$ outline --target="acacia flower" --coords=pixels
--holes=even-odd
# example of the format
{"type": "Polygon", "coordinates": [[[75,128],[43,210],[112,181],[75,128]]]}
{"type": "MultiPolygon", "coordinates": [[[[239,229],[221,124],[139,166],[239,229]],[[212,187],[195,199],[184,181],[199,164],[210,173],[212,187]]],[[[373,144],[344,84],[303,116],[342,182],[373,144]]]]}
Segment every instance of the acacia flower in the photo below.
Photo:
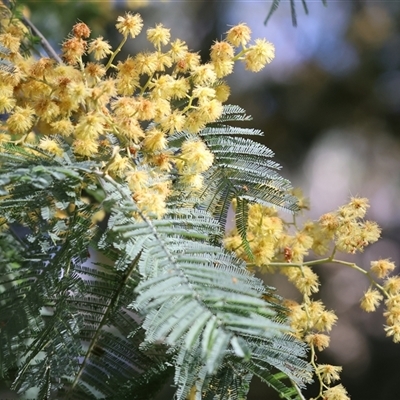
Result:
{"type": "Polygon", "coordinates": [[[335,386],[324,391],[323,394],[323,399],[326,400],[350,400],[350,398],[347,394],[347,392],[345,388],[340,384],[340,385],[335,386]]]}
{"type": "Polygon", "coordinates": [[[215,121],[222,115],[223,111],[223,107],[221,103],[217,100],[213,99],[207,102],[199,101],[199,103],[201,103],[198,108],[198,111],[200,114],[204,123],[214,122],[215,121]]]}
{"type": "Polygon", "coordinates": [[[83,22],[79,22],[74,25],[72,29],[72,33],[75,37],[82,38],[88,38],[90,35],[91,31],[89,27],[84,23],[83,22]]]}
{"type": "Polygon", "coordinates": [[[217,77],[214,68],[211,64],[204,64],[193,68],[192,76],[195,84],[200,85],[208,85],[212,84],[216,81],[217,77]]]}
{"type": "Polygon", "coordinates": [[[78,139],[73,142],[72,146],[75,154],[88,157],[92,157],[94,155],[98,152],[98,141],[89,139],[82,140],[78,139]]]}
{"type": "Polygon", "coordinates": [[[385,278],[396,268],[395,264],[388,259],[382,259],[380,260],[371,262],[371,271],[379,278],[385,278]]]}
{"type": "Polygon", "coordinates": [[[140,74],[144,74],[151,75],[157,70],[158,64],[158,57],[156,53],[150,53],[146,52],[148,53],[141,53],[137,54],[135,58],[136,66],[137,69],[140,74]]]}
{"type": "Polygon", "coordinates": [[[256,39],[254,45],[249,48],[245,55],[245,61],[246,69],[251,71],[256,72],[260,71],[266,64],[271,62],[275,56],[275,48],[273,44],[269,42],[264,39],[256,39]]]}
{"type": "Polygon", "coordinates": [[[394,276],[386,279],[383,285],[384,288],[389,294],[394,295],[399,293],[400,291],[400,276],[394,276]]]}
{"type": "Polygon", "coordinates": [[[226,37],[229,43],[236,47],[240,46],[240,45],[244,47],[249,41],[251,37],[251,30],[245,23],[241,23],[237,25],[228,30],[226,34],[226,37]]]}
{"type": "Polygon", "coordinates": [[[363,298],[361,299],[361,303],[360,305],[363,310],[367,312],[372,312],[376,310],[380,303],[383,298],[383,296],[375,289],[373,289],[369,288],[364,294],[363,298]]]}
{"type": "Polygon", "coordinates": [[[164,132],[155,128],[153,128],[145,132],[145,137],[142,143],[143,143],[143,147],[146,151],[150,151],[152,152],[162,150],[166,148],[167,146],[167,141],[164,132]]]}
{"type": "Polygon", "coordinates": [[[323,381],[327,384],[329,385],[333,382],[340,379],[339,373],[342,371],[342,367],[338,366],[334,366],[329,364],[319,364],[316,369],[316,373],[320,376],[321,376],[323,381]]]}
{"type": "Polygon", "coordinates": [[[1,114],[5,113],[9,113],[14,107],[16,103],[16,101],[11,95],[8,91],[2,91],[5,89],[1,88],[0,95],[0,112],[1,114]]]}
{"type": "Polygon", "coordinates": [[[112,53],[112,48],[108,41],[103,40],[103,36],[101,36],[97,38],[92,40],[89,44],[88,51],[89,54],[93,53],[93,56],[95,60],[99,60],[106,57],[108,55],[112,53]]]}
{"type": "Polygon", "coordinates": [[[82,39],[78,37],[73,37],[62,43],[62,55],[67,63],[72,65],[76,64],[79,59],[84,55],[87,47],[87,42],[82,39]]]}
{"type": "Polygon", "coordinates": [[[7,126],[10,132],[20,134],[27,133],[33,125],[34,117],[34,110],[29,107],[22,108],[24,107],[15,106],[13,113],[7,120],[7,126]]]}
{"type": "Polygon", "coordinates": [[[227,42],[225,41],[217,41],[211,46],[210,57],[212,61],[231,61],[234,56],[234,50],[232,46],[227,42]]]}
{"type": "Polygon", "coordinates": [[[125,157],[121,157],[120,153],[116,153],[112,161],[107,167],[107,172],[111,172],[111,174],[113,174],[119,177],[120,177],[124,176],[127,169],[128,169],[129,163],[129,158],[125,157]]]}
{"type": "Polygon", "coordinates": [[[126,180],[128,185],[132,192],[133,193],[140,191],[146,188],[147,188],[148,184],[150,178],[148,172],[144,170],[130,170],[126,175],[126,180]]]}
{"type": "Polygon", "coordinates": [[[181,132],[183,129],[185,123],[186,117],[180,111],[176,110],[175,109],[172,113],[166,116],[162,119],[161,118],[160,125],[161,125],[163,130],[164,130],[170,134],[172,134],[175,132],[181,132]]]}
{"type": "Polygon", "coordinates": [[[220,84],[214,88],[215,90],[215,98],[221,102],[222,103],[223,103],[229,98],[230,94],[230,87],[226,84],[222,83],[220,84]]]}
{"type": "Polygon", "coordinates": [[[74,129],[74,127],[72,123],[69,119],[60,119],[62,120],[55,121],[50,123],[51,128],[53,133],[58,134],[65,137],[69,136],[73,133],[74,129]]]}
{"type": "Polygon", "coordinates": [[[330,340],[329,336],[328,336],[324,334],[315,333],[313,334],[308,334],[305,338],[305,342],[316,347],[320,352],[329,346],[330,340]]]}
{"type": "Polygon", "coordinates": [[[19,49],[20,45],[20,39],[17,37],[9,33],[4,33],[0,34],[0,43],[5,47],[11,51],[13,53],[17,53],[19,49]]]}
{"type": "Polygon", "coordinates": [[[185,161],[177,160],[177,165],[180,172],[186,171],[187,174],[190,170],[190,173],[194,174],[203,172],[210,168],[212,164],[214,159],[214,155],[209,151],[204,143],[200,140],[187,140],[182,144],[181,149],[182,153],[180,158],[185,161]]]}
{"type": "Polygon", "coordinates": [[[40,148],[48,152],[58,156],[62,156],[64,152],[63,151],[63,150],[55,140],[45,137],[40,140],[39,147],[40,148]]]}
{"type": "Polygon", "coordinates": [[[117,22],[116,27],[121,34],[126,37],[129,35],[134,38],[140,33],[143,26],[143,20],[139,14],[135,14],[133,15],[129,12],[127,12],[124,17],[120,16],[117,18],[117,22]]]}
{"type": "Polygon", "coordinates": [[[160,49],[161,45],[167,45],[170,39],[170,29],[164,28],[163,24],[159,23],[161,24],[156,24],[156,28],[149,28],[147,31],[147,39],[158,49],[160,49]]]}
{"type": "Polygon", "coordinates": [[[185,174],[180,176],[179,181],[184,185],[190,188],[191,190],[196,191],[202,189],[204,182],[204,177],[200,174],[185,174]]]}
{"type": "Polygon", "coordinates": [[[212,61],[213,66],[216,74],[218,78],[222,78],[232,73],[233,72],[234,62],[231,60],[221,60],[217,59],[212,61]]]}
{"type": "Polygon", "coordinates": [[[184,58],[184,57],[188,51],[188,47],[185,42],[179,39],[174,40],[176,41],[171,42],[170,46],[171,46],[169,53],[171,57],[174,62],[184,58]]]}
{"type": "Polygon", "coordinates": [[[385,326],[384,329],[386,333],[386,336],[390,337],[391,335],[393,338],[393,342],[398,343],[400,342],[400,324],[393,324],[395,325],[385,326]]]}

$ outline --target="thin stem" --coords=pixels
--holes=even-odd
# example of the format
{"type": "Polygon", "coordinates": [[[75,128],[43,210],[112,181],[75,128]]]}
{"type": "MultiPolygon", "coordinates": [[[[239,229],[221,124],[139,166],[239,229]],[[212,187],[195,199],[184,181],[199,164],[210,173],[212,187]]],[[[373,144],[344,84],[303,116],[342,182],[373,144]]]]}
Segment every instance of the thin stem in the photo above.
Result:
{"type": "Polygon", "coordinates": [[[122,40],[116,49],[110,57],[110,58],[107,63],[105,67],[106,71],[107,70],[111,67],[113,61],[118,53],[119,53],[126,42],[127,40],[127,36],[124,36],[122,40]]]}

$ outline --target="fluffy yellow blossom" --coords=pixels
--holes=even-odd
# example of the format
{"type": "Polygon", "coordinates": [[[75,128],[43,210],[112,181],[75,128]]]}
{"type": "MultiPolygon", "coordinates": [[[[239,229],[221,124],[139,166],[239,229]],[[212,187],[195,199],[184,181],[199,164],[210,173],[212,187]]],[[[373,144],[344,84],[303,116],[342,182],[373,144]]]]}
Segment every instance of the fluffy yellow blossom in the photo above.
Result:
{"type": "Polygon", "coordinates": [[[186,119],[185,115],[183,114],[179,111],[175,110],[170,114],[160,120],[160,124],[163,130],[169,133],[169,134],[173,134],[175,132],[181,132],[183,129],[186,119]]]}
{"type": "Polygon", "coordinates": [[[217,78],[222,78],[232,73],[233,72],[234,62],[231,60],[214,60],[212,62],[217,78]]]}
{"type": "Polygon", "coordinates": [[[118,130],[119,134],[126,138],[131,140],[135,143],[139,143],[142,138],[146,136],[140,125],[138,120],[130,117],[125,117],[121,118],[119,117],[115,119],[115,126],[118,130]]]}
{"type": "Polygon", "coordinates": [[[126,175],[126,180],[130,189],[134,193],[138,191],[142,191],[144,189],[148,187],[148,185],[150,178],[148,172],[147,172],[143,170],[131,170],[133,171],[129,171],[126,175]]]}
{"type": "Polygon", "coordinates": [[[368,244],[376,242],[380,237],[381,233],[381,230],[379,226],[376,222],[370,221],[365,221],[362,225],[362,229],[361,236],[364,241],[368,244]]]}
{"type": "Polygon", "coordinates": [[[111,163],[107,165],[106,170],[113,175],[115,175],[119,177],[124,177],[129,166],[129,158],[125,157],[123,157],[118,153],[117,152],[113,158],[111,163]]]}
{"type": "Polygon", "coordinates": [[[288,278],[290,282],[292,282],[301,293],[309,296],[313,293],[317,293],[319,289],[319,280],[318,275],[314,273],[310,267],[305,266],[301,268],[296,267],[286,268],[282,271],[288,278]]]}
{"type": "Polygon", "coordinates": [[[340,222],[339,221],[338,217],[333,213],[325,213],[327,214],[323,214],[319,219],[319,222],[322,227],[329,232],[330,232],[334,233],[338,227],[340,222]]]}
{"type": "Polygon", "coordinates": [[[17,37],[9,33],[4,33],[0,34],[0,44],[1,44],[8,49],[13,53],[17,53],[19,49],[20,45],[20,38],[17,37]]]}
{"type": "Polygon", "coordinates": [[[399,325],[400,323],[400,306],[395,306],[387,309],[383,314],[383,315],[386,319],[387,324],[388,326],[397,325],[395,324],[399,325]]]}
{"type": "Polygon", "coordinates": [[[236,47],[242,46],[244,47],[249,41],[251,37],[251,31],[249,27],[244,23],[241,23],[235,26],[234,26],[227,31],[226,36],[227,39],[229,43],[236,47]]]}
{"type": "Polygon", "coordinates": [[[396,267],[395,264],[388,259],[382,259],[380,260],[371,262],[371,272],[372,272],[379,278],[385,278],[392,272],[393,272],[396,267]]]}
{"type": "Polygon", "coordinates": [[[381,301],[382,301],[383,297],[377,290],[369,288],[364,294],[364,295],[361,300],[361,307],[364,311],[369,312],[375,311],[381,301]]]}
{"type": "Polygon", "coordinates": [[[177,60],[174,73],[185,73],[190,71],[194,71],[200,64],[200,56],[196,53],[187,52],[183,57],[177,60]]]}
{"type": "Polygon", "coordinates": [[[165,197],[154,191],[143,191],[139,192],[136,192],[133,197],[139,208],[143,212],[147,215],[156,217],[157,218],[162,218],[166,211],[165,197]]]}
{"type": "Polygon", "coordinates": [[[400,324],[396,324],[389,326],[385,326],[384,329],[386,333],[386,336],[391,337],[389,336],[393,337],[393,342],[398,343],[400,342],[400,324]]]}
{"type": "Polygon", "coordinates": [[[227,61],[227,60],[231,61],[234,56],[234,50],[232,46],[228,42],[222,41],[216,41],[211,47],[210,57],[212,61],[217,61],[215,60],[223,61],[227,61]]]}
{"type": "Polygon", "coordinates": [[[164,72],[166,69],[171,67],[173,63],[171,56],[167,53],[165,53],[158,51],[159,52],[155,53],[155,57],[157,65],[156,67],[156,71],[160,71],[164,72]]]}
{"type": "Polygon", "coordinates": [[[214,99],[210,100],[210,101],[199,104],[197,111],[199,113],[202,120],[205,124],[207,123],[214,122],[222,115],[223,111],[223,106],[218,100],[214,99]]]}
{"type": "Polygon", "coordinates": [[[55,121],[50,124],[52,131],[54,134],[58,134],[66,137],[72,135],[73,131],[74,131],[74,127],[72,123],[69,119],[60,119],[62,120],[55,121]]]}
{"type": "Polygon", "coordinates": [[[23,107],[16,106],[11,114],[7,120],[7,127],[11,133],[21,134],[26,133],[30,130],[33,124],[34,120],[34,111],[32,108],[28,107],[23,108],[23,107]]]}
{"type": "Polygon", "coordinates": [[[199,103],[202,104],[206,103],[211,99],[215,98],[216,94],[216,90],[212,88],[207,86],[195,86],[192,92],[192,97],[194,98],[198,98],[199,103]]]}
{"type": "Polygon", "coordinates": [[[330,342],[330,337],[324,334],[314,333],[315,334],[310,334],[306,335],[305,340],[306,343],[315,347],[320,351],[321,351],[328,347],[330,342]]]}
{"type": "Polygon", "coordinates": [[[55,60],[46,57],[42,57],[34,63],[31,67],[29,72],[31,76],[37,78],[41,78],[46,74],[51,74],[55,64],[55,60]]]}
{"type": "Polygon", "coordinates": [[[55,140],[48,138],[42,138],[39,144],[39,148],[40,148],[46,151],[55,155],[60,156],[64,153],[62,148],[60,146],[55,140]]]}
{"type": "Polygon", "coordinates": [[[100,37],[97,38],[92,40],[89,44],[88,49],[88,54],[94,53],[93,54],[93,56],[95,60],[100,60],[106,57],[113,52],[112,51],[111,45],[100,36],[100,37]]]}
{"type": "Polygon", "coordinates": [[[96,140],[88,139],[83,140],[77,139],[72,143],[73,149],[75,154],[87,157],[91,157],[95,155],[98,151],[98,143],[96,140]]]}
{"type": "Polygon", "coordinates": [[[75,37],[84,38],[88,38],[90,35],[91,31],[89,27],[84,23],[83,22],[79,22],[74,25],[72,29],[72,33],[75,37]]]}
{"type": "Polygon", "coordinates": [[[200,174],[184,174],[179,177],[179,181],[184,185],[191,189],[189,190],[197,191],[202,189],[204,183],[204,179],[202,175],[200,174]]]}
{"type": "Polygon", "coordinates": [[[187,140],[182,144],[181,149],[182,153],[179,160],[177,160],[177,165],[179,172],[189,173],[194,174],[200,173],[205,171],[213,165],[214,156],[207,148],[205,144],[200,140],[187,140]]]}
{"type": "Polygon", "coordinates": [[[324,382],[329,385],[335,381],[340,379],[339,373],[342,371],[342,367],[338,366],[335,366],[327,364],[319,364],[316,369],[316,373],[322,378],[323,382],[324,382]]]}
{"type": "Polygon", "coordinates": [[[85,140],[95,140],[103,133],[104,129],[105,117],[101,114],[96,112],[92,112],[94,113],[85,114],[81,116],[75,128],[75,136],[80,139],[85,140]]]}
{"type": "MultiPolygon", "coordinates": [[[[152,53],[147,52],[143,53],[140,53],[136,55],[135,59],[137,70],[140,74],[152,75],[157,69],[158,65],[158,58],[157,53],[152,53]]],[[[168,75],[161,75],[164,77],[171,77],[168,75]]]]}
{"type": "Polygon", "coordinates": [[[165,45],[169,43],[170,37],[170,29],[164,28],[165,27],[161,24],[156,24],[156,28],[151,28],[147,30],[147,39],[159,50],[161,46],[161,45],[165,45]]]}
{"type": "Polygon", "coordinates": [[[143,148],[147,151],[153,152],[165,149],[167,146],[167,140],[164,132],[156,128],[153,128],[145,132],[145,136],[143,142],[143,148]]]}
{"type": "Polygon", "coordinates": [[[11,141],[11,135],[10,135],[6,133],[4,133],[0,131],[0,144],[3,143],[7,143],[11,141]]]}
{"type": "Polygon", "coordinates": [[[229,98],[230,94],[230,90],[229,86],[223,83],[218,85],[214,88],[215,90],[215,98],[221,102],[222,103],[223,103],[229,98]]]}
{"type": "Polygon", "coordinates": [[[364,218],[366,212],[369,207],[369,202],[367,198],[362,198],[352,197],[349,203],[346,205],[339,208],[339,214],[345,217],[354,218],[364,218]]]}
{"type": "Polygon", "coordinates": [[[16,104],[16,100],[9,94],[5,91],[3,91],[3,88],[0,88],[1,92],[0,93],[0,114],[8,113],[13,109],[16,104]]]}
{"type": "Polygon", "coordinates": [[[400,276],[392,276],[394,277],[390,277],[385,280],[383,286],[386,291],[391,295],[395,295],[400,293],[400,276]]]}
{"type": "Polygon", "coordinates": [[[44,96],[36,99],[33,103],[33,107],[37,116],[43,120],[47,122],[51,122],[58,117],[60,113],[60,109],[58,105],[48,97],[44,96]]]}
{"type": "Polygon", "coordinates": [[[251,71],[256,72],[260,71],[266,64],[271,62],[275,56],[275,48],[273,44],[269,42],[264,39],[256,39],[254,45],[249,48],[245,55],[245,61],[246,69],[251,71]]]}
{"type": "Polygon", "coordinates": [[[62,43],[62,55],[67,64],[73,65],[77,63],[80,58],[84,55],[86,51],[87,45],[86,41],[85,41],[79,37],[73,37],[68,39],[62,43]]]}
{"type": "Polygon", "coordinates": [[[93,62],[87,62],[84,70],[87,77],[89,78],[88,81],[90,84],[94,84],[98,82],[101,78],[105,76],[106,72],[106,70],[103,65],[93,62]]]}
{"type": "Polygon", "coordinates": [[[216,82],[217,78],[217,76],[213,66],[210,64],[205,64],[192,68],[193,72],[192,74],[193,80],[196,85],[210,85],[216,82]]]}
{"type": "Polygon", "coordinates": [[[323,399],[326,400],[350,400],[350,398],[347,394],[347,392],[345,388],[340,384],[341,385],[338,385],[323,391],[323,399]]]}
{"type": "Polygon", "coordinates": [[[385,305],[386,305],[388,309],[390,309],[394,307],[400,306],[400,294],[398,293],[395,294],[390,296],[385,300],[385,305]]]}
{"type": "Polygon", "coordinates": [[[156,113],[154,102],[142,96],[138,96],[135,100],[134,108],[136,109],[135,116],[142,121],[149,120],[153,119],[156,113]]]}
{"type": "Polygon", "coordinates": [[[264,264],[268,264],[272,259],[275,253],[275,248],[273,238],[265,237],[258,240],[252,241],[250,245],[254,258],[254,265],[260,266],[264,264]]]}
{"type": "Polygon", "coordinates": [[[178,61],[184,58],[184,57],[188,52],[188,47],[185,42],[179,39],[174,40],[176,41],[171,42],[170,46],[171,46],[169,53],[171,57],[174,62],[178,61]]]}
{"type": "Polygon", "coordinates": [[[117,18],[117,22],[116,27],[121,34],[126,37],[129,35],[134,38],[141,32],[143,25],[143,20],[139,14],[132,15],[129,11],[124,17],[120,16],[117,18]]]}

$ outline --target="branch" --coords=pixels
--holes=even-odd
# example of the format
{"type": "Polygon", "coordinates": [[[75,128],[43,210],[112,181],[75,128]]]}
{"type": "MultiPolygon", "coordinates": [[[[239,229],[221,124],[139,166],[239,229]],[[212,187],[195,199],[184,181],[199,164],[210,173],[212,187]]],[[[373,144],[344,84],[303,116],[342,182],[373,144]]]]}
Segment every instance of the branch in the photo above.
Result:
{"type": "Polygon", "coordinates": [[[62,62],[61,58],[59,56],[44,36],[38,29],[27,17],[23,16],[22,17],[22,21],[25,25],[29,27],[36,36],[40,38],[41,45],[44,49],[50,58],[53,58],[56,62],[61,64],[62,62]]]}

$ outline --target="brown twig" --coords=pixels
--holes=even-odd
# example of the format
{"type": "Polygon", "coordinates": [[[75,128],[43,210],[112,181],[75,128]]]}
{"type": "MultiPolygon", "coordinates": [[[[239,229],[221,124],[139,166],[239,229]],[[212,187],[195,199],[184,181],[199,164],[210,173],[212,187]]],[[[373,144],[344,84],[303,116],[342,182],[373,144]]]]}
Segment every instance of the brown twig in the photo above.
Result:
{"type": "Polygon", "coordinates": [[[25,25],[29,27],[36,36],[40,38],[41,45],[46,52],[50,58],[52,58],[58,62],[58,63],[62,63],[62,60],[44,36],[38,29],[27,17],[23,16],[22,21],[25,25]]]}

